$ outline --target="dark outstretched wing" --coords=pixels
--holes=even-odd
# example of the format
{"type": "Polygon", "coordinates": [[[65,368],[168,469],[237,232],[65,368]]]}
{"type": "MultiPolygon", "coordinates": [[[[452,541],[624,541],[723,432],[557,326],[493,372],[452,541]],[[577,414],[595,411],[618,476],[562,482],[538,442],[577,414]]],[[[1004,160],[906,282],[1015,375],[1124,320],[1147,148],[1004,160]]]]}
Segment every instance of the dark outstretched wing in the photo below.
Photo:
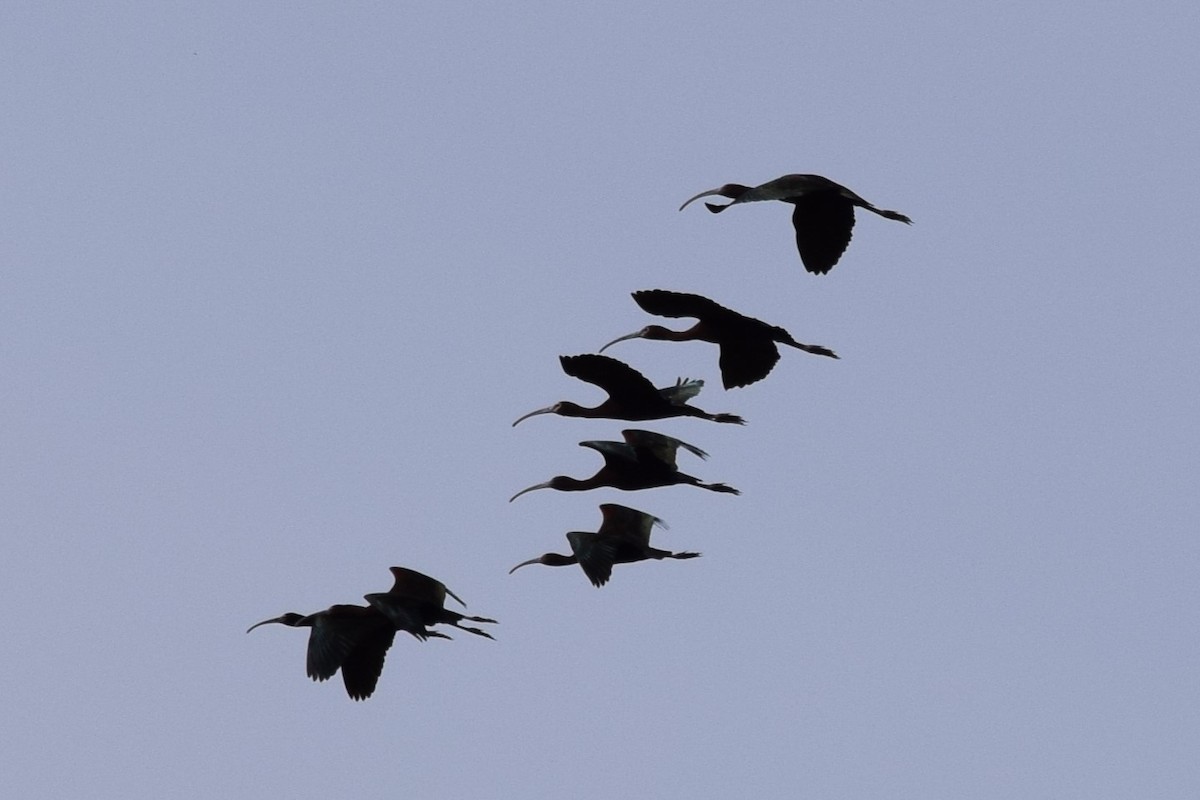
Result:
{"type": "Polygon", "coordinates": [[[633,299],[642,309],[653,315],[674,318],[686,317],[707,320],[719,320],[728,315],[736,313],[707,298],[700,295],[663,290],[644,290],[632,293],[633,299]]]}
{"type": "Polygon", "coordinates": [[[440,607],[444,605],[445,597],[448,595],[464,606],[463,601],[442,583],[428,576],[408,568],[394,566],[389,569],[394,577],[394,584],[389,593],[397,596],[404,597],[423,602],[440,607]]]}
{"type": "Polygon", "coordinates": [[[355,700],[362,700],[371,696],[375,689],[383,668],[387,652],[393,642],[396,630],[380,617],[383,623],[363,632],[357,645],[344,659],[341,669],[344,684],[348,695],[355,700]]]}
{"type": "Polygon", "coordinates": [[[773,340],[765,335],[762,336],[728,338],[720,344],[719,363],[723,384],[726,389],[746,386],[762,379],[771,371],[780,357],[778,349],[773,340]]]}
{"type": "Polygon", "coordinates": [[[335,605],[312,616],[313,622],[308,644],[306,659],[306,670],[309,677],[317,681],[324,681],[333,676],[357,645],[362,635],[366,620],[382,621],[382,617],[370,608],[353,605],[335,605]]]}
{"type": "Polygon", "coordinates": [[[794,203],[793,221],[798,251],[807,271],[817,274],[825,274],[836,264],[850,243],[854,222],[854,207],[851,201],[835,192],[822,191],[804,195],[790,201],[794,203]]]}
{"type": "Polygon", "coordinates": [[[616,551],[612,540],[596,533],[572,532],[566,535],[573,552],[576,556],[581,567],[595,587],[601,587],[610,579],[616,551]]]}
{"type": "Polygon", "coordinates": [[[624,408],[639,408],[647,406],[665,405],[662,395],[644,375],[623,362],[607,356],[595,354],[584,354],[575,356],[560,356],[560,362],[566,374],[594,385],[607,392],[615,403],[624,408]]]}
{"type": "Polygon", "coordinates": [[[650,514],[615,503],[600,504],[603,520],[599,534],[605,536],[617,536],[629,538],[648,546],[652,529],[656,525],[667,527],[663,520],[650,514]]]}
{"type": "Polygon", "coordinates": [[[706,452],[695,446],[675,438],[654,432],[641,429],[626,429],[621,432],[625,440],[637,453],[640,460],[640,452],[645,452],[674,469],[676,464],[676,453],[679,447],[705,460],[708,456],[706,452]]]}

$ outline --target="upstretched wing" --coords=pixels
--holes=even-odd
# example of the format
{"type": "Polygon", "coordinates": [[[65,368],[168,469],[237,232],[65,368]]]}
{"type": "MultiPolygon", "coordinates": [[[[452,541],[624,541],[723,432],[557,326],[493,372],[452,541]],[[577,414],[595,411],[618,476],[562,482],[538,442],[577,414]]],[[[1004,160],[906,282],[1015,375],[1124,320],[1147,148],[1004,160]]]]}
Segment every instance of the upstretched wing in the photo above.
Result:
{"type": "Polygon", "coordinates": [[[394,577],[394,584],[389,593],[396,596],[408,598],[440,607],[444,606],[445,597],[448,595],[465,606],[462,600],[439,581],[414,570],[393,565],[390,570],[394,577]]]}
{"type": "Polygon", "coordinates": [[[656,391],[668,402],[677,406],[685,405],[688,400],[699,394],[705,382],[701,379],[690,379],[680,377],[674,385],[661,388],[656,391]]]}
{"type": "Polygon", "coordinates": [[[664,398],[645,376],[625,363],[607,356],[595,354],[583,354],[575,356],[560,356],[560,362],[566,374],[594,385],[606,392],[619,405],[632,408],[644,405],[648,402],[652,404],[664,398]]]}
{"type": "Polygon", "coordinates": [[[581,442],[578,445],[597,451],[605,458],[606,462],[611,459],[615,462],[637,462],[635,450],[631,445],[624,442],[590,440],[581,442]]]}
{"type": "Polygon", "coordinates": [[[654,432],[640,429],[626,429],[621,432],[627,443],[637,450],[650,453],[654,457],[674,468],[676,464],[676,451],[681,447],[691,453],[703,459],[709,457],[706,452],[681,440],[654,432]]]}
{"type": "Polygon", "coordinates": [[[652,530],[655,525],[666,528],[666,524],[663,520],[650,514],[615,503],[600,504],[603,520],[599,533],[603,536],[613,536],[624,537],[638,541],[648,546],[652,530]]]}
{"type": "Polygon", "coordinates": [[[718,320],[729,314],[737,314],[703,296],[666,290],[643,290],[632,293],[633,300],[644,310],[652,315],[674,318],[686,317],[706,320],[718,320]]]}

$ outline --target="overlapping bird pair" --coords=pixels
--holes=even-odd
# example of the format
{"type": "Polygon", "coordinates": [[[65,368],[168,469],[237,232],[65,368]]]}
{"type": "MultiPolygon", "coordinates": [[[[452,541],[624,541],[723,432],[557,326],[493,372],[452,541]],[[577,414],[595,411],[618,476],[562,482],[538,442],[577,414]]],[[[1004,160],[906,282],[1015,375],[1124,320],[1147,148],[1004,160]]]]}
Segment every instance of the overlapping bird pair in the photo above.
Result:
{"type": "MultiPolygon", "coordinates": [[[[372,695],[396,632],[404,630],[420,640],[449,637],[429,627],[440,622],[492,639],[485,631],[460,625],[461,620],[492,623],[491,619],[466,616],[444,608],[445,596],[459,599],[440,582],[407,568],[391,567],[396,582],[388,592],[365,595],[369,606],[337,605],[308,616],[291,613],[256,624],[274,623],[311,628],[306,667],[310,678],[323,682],[341,670],[348,695],[357,701],[372,695]]],[[[671,341],[705,341],[719,345],[719,370],[726,390],[746,386],[765,378],[780,358],[778,344],[837,359],[832,349],[798,342],[784,329],[741,314],[699,295],[660,290],[634,292],[634,301],[649,313],[664,317],[697,319],[692,327],[678,332],[655,324],[607,343],[599,352],[618,342],[635,338],[671,341]]],[[[682,204],[681,210],[698,198],[717,195],[732,199],[727,205],[705,204],[715,214],[734,204],[765,200],[780,200],[794,205],[793,220],[800,257],[809,273],[825,274],[837,263],[851,240],[855,206],[891,219],[911,224],[905,214],[877,208],[847,188],[818,175],[788,175],[754,188],[732,183],[699,194],[682,204]]],[[[567,401],[527,413],[512,424],[539,414],[635,421],[648,421],[687,416],[725,423],[744,424],[741,417],[726,413],[711,414],[687,403],[701,390],[704,381],[683,379],[658,389],[638,371],[620,361],[597,353],[559,357],[563,372],[604,389],[609,398],[592,409],[567,401]]],[[[676,453],[681,448],[703,459],[706,452],[678,439],[642,429],[622,430],[623,441],[586,441],[578,443],[602,454],[605,465],[589,479],[578,479],[560,475],[520,491],[509,500],[543,487],[572,492],[607,487],[628,491],[682,484],[735,495],[740,491],[724,483],[706,483],[677,469],[676,453]]],[[[664,551],[649,545],[652,528],[664,523],[653,515],[617,504],[601,504],[602,524],[597,532],[568,532],[571,555],[549,553],[520,563],[510,571],[535,563],[551,566],[578,564],[596,587],[609,581],[613,565],[653,559],[691,559],[700,553],[664,551]]]]}

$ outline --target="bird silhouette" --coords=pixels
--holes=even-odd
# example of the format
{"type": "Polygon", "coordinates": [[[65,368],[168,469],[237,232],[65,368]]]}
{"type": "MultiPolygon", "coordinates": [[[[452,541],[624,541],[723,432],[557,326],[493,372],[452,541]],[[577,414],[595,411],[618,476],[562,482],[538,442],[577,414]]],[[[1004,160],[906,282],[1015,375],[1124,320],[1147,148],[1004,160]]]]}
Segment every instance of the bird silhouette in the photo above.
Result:
{"type": "Polygon", "coordinates": [[[730,310],[703,296],[664,290],[646,290],[632,293],[633,300],[648,313],[671,318],[687,317],[698,319],[697,323],[687,330],[675,331],[659,325],[651,325],[607,343],[600,350],[604,350],[620,341],[636,338],[669,341],[704,341],[719,345],[719,363],[723,384],[726,389],[745,386],[760,380],[768,375],[780,357],[777,344],[784,344],[817,355],[839,358],[828,348],[798,342],[784,329],[730,310]]]}
{"type": "MultiPolygon", "coordinates": [[[[397,628],[380,612],[373,608],[354,605],[333,605],[328,609],[307,615],[292,612],[257,623],[248,629],[247,633],[262,625],[277,623],[292,627],[307,627],[311,629],[307,649],[306,668],[307,676],[318,682],[331,678],[340,668],[347,693],[354,700],[365,700],[374,692],[383,667],[387,652],[393,642],[397,628]]],[[[450,638],[436,632],[426,631],[417,638],[431,637],[450,638]]]]}
{"type": "Polygon", "coordinates": [[[694,446],[665,435],[638,429],[627,429],[621,432],[625,442],[603,441],[583,441],[580,445],[597,451],[604,457],[605,465],[589,479],[578,479],[561,475],[522,490],[510,498],[510,502],[525,493],[544,488],[550,488],[562,491],[582,491],[603,487],[609,487],[629,491],[680,484],[691,485],[717,492],[739,494],[738,490],[723,483],[704,483],[692,476],[679,471],[676,466],[676,452],[680,447],[701,458],[707,458],[707,453],[694,446]]]}
{"type": "Polygon", "coordinates": [[[680,210],[699,198],[710,196],[730,197],[733,201],[724,205],[704,203],[711,213],[719,213],[734,204],[770,200],[780,200],[794,205],[793,220],[798,251],[805,268],[811,273],[825,274],[836,264],[849,245],[855,221],[854,208],[859,207],[889,219],[911,224],[911,218],[898,212],[876,207],[846,187],[819,175],[789,174],[755,187],[731,183],[698,194],[681,205],[680,210]]]}
{"type": "Polygon", "coordinates": [[[651,559],[690,559],[702,555],[695,552],[673,552],[649,546],[653,526],[667,527],[662,520],[652,515],[622,505],[607,503],[599,506],[604,519],[598,532],[568,532],[566,536],[572,551],[571,555],[550,553],[522,562],[511,569],[510,575],[522,566],[538,563],[549,566],[560,566],[579,564],[593,585],[597,587],[603,586],[609,580],[614,564],[630,563],[651,559]]]}
{"type": "MultiPolygon", "coordinates": [[[[415,631],[422,631],[435,624],[446,624],[491,639],[495,638],[481,629],[460,625],[463,620],[495,624],[497,620],[481,617],[469,616],[444,608],[445,599],[448,595],[465,607],[465,603],[442,583],[421,573],[403,567],[393,566],[390,570],[394,578],[394,584],[388,592],[368,594],[365,598],[371,606],[381,612],[399,630],[405,630],[418,635],[415,631]]],[[[446,638],[445,634],[435,634],[446,638]]]]}
{"type": "Polygon", "coordinates": [[[688,416],[725,423],[744,424],[742,417],[726,413],[711,414],[688,404],[688,400],[698,394],[703,386],[703,380],[678,379],[675,385],[657,388],[637,370],[614,358],[593,354],[585,354],[574,356],[560,356],[561,367],[566,374],[597,386],[610,396],[597,407],[588,408],[569,401],[562,401],[548,407],[529,412],[516,420],[513,426],[530,417],[543,414],[555,414],[568,417],[605,418],[635,421],[655,420],[673,417],[688,416]]]}

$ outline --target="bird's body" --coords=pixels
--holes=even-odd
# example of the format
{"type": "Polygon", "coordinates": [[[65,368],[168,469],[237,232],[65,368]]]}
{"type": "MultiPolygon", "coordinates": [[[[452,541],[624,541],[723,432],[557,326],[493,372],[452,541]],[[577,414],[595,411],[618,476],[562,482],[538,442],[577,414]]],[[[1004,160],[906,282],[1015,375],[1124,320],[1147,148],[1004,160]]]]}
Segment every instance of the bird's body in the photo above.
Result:
{"type": "Polygon", "coordinates": [[[560,362],[566,374],[597,386],[610,396],[598,406],[590,408],[565,401],[526,414],[515,421],[514,426],[528,417],[550,413],[569,417],[606,418],[633,421],[647,421],[683,416],[689,416],[725,423],[744,424],[742,417],[725,413],[711,414],[688,404],[688,400],[698,394],[704,381],[679,379],[675,385],[657,388],[639,372],[621,361],[594,353],[574,356],[560,356],[560,362]]]}
{"type": "Polygon", "coordinates": [[[462,620],[490,623],[496,623],[493,619],[465,615],[445,608],[445,599],[447,595],[465,606],[461,599],[440,582],[414,570],[395,566],[390,568],[394,578],[394,585],[388,592],[368,594],[364,598],[398,628],[420,636],[416,631],[423,631],[425,636],[437,636],[448,639],[444,634],[429,632],[427,628],[435,624],[446,624],[488,638],[494,637],[480,629],[460,625],[462,620]]]}
{"type": "Polygon", "coordinates": [[[643,430],[629,429],[622,431],[624,442],[606,441],[585,441],[578,444],[600,452],[606,463],[592,478],[578,479],[560,475],[546,482],[528,487],[510,498],[510,502],[526,492],[549,487],[562,491],[582,491],[603,487],[631,491],[680,484],[687,484],[718,492],[740,494],[739,490],[722,483],[704,483],[693,476],[680,472],[676,466],[676,452],[681,447],[699,457],[706,458],[707,454],[698,448],[674,438],[643,430]]]}
{"type": "Polygon", "coordinates": [[[839,358],[834,352],[825,347],[798,342],[784,329],[728,309],[703,296],[663,290],[633,292],[634,301],[648,313],[671,318],[687,317],[698,319],[697,323],[685,331],[674,331],[658,325],[651,325],[612,341],[602,347],[601,351],[620,341],[636,338],[670,341],[704,341],[719,345],[719,364],[725,389],[746,386],[767,376],[780,357],[777,344],[784,344],[817,355],[839,358]]]}
{"type": "Polygon", "coordinates": [[[731,197],[731,202],[724,205],[704,203],[712,213],[719,213],[732,205],[756,201],[779,200],[794,205],[793,220],[798,251],[806,269],[811,273],[825,274],[836,264],[849,245],[853,233],[855,207],[866,209],[886,218],[910,224],[911,218],[897,212],[876,207],[849,189],[822,176],[807,174],[790,174],[754,187],[737,184],[728,184],[693,196],[681,206],[680,211],[696,199],[709,196],[731,197]]]}
{"type": "Polygon", "coordinates": [[[315,681],[325,681],[341,670],[344,685],[349,696],[358,701],[371,696],[378,682],[388,650],[392,644],[397,628],[380,612],[373,608],[354,605],[335,605],[323,611],[303,616],[293,612],[254,624],[247,632],[261,625],[275,623],[296,627],[311,628],[307,650],[306,665],[307,675],[315,681]]]}
{"type": "Polygon", "coordinates": [[[650,546],[650,535],[655,524],[666,527],[659,518],[625,506],[610,503],[600,505],[604,520],[598,532],[572,532],[565,534],[573,552],[570,556],[552,553],[520,563],[510,570],[510,574],[522,566],[537,563],[552,566],[579,564],[594,586],[603,586],[609,579],[614,564],[629,563],[652,559],[688,559],[701,556],[694,552],[675,553],[650,546]]]}

